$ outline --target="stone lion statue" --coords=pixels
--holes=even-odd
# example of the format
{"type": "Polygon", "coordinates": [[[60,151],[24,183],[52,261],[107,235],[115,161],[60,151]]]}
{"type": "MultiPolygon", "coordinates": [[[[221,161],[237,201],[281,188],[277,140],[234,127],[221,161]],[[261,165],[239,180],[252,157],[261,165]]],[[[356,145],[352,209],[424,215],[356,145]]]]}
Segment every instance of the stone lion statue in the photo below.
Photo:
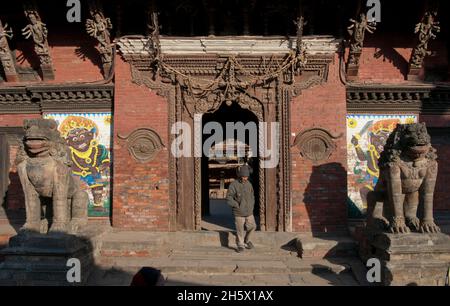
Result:
{"type": "Polygon", "coordinates": [[[433,199],[438,167],[436,151],[431,145],[431,140],[424,123],[415,123],[413,124],[398,124],[394,131],[390,134],[379,160],[380,176],[374,191],[368,194],[368,228],[376,230],[386,230],[392,233],[407,233],[412,230],[424,233],[436,233],[441,231],[434,222],[433,213],[433,199]],[[421,210],[418,217],[418,210],[419,206],[421,210]]]}
{"type": "Polygon", "coordinates": [[[50,227],[50,232],[74,232],[87,223],[87,213],[88,197],[87,193],[79,189],[79,184],[74,180],[71,170],[71,161],[68,149],[58,130],[56,121],[49,119],[32,119],[24,121],[25,136],[16,157],[17,169],[25,196],[26,222],[22,228],[24,230],[46,233],[50,227]]]}

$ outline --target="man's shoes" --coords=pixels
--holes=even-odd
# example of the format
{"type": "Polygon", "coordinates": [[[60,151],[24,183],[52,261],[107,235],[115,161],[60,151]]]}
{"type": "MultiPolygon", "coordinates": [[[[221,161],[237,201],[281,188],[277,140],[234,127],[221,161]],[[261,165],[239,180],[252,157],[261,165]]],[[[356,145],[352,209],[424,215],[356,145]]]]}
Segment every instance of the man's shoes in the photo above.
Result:
{"type": "Polygon", "coordinates": [[[248,241],[250,242],[247,242],[245,247],[248,249],[253,249],[254,248],[254,244],[253,246],[252,242],[248,241]]]}
{"type": "Polygon", "coordinates": [[[236,251],[239,253],[245,252],[243,251],[245,250],[244,247],[239,246],[236,251]]]}

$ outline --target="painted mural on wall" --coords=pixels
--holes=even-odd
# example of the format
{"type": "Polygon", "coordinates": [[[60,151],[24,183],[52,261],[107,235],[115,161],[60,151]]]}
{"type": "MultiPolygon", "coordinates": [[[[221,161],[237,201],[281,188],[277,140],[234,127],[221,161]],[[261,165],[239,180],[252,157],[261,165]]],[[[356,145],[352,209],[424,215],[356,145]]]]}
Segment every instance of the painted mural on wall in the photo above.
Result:
{"type": "Polygon", "coordinates": [[[62,114],[51,113],[53,114],[46,114],[44,118],[50,118],[55,119],[58,123],[58,129],[70,148],[70,152],[73,163],[72,168],[73,174],[79,178],[81,182],[82,188],[88,192],[89,198],[88,213],[89,217],[109,217],[110,213],[110,182],[111,156],[111,113],[84,113],[62,114]]]}
{"type": "Polygon", "coordinates": [[[378,160],[389,135],[395,128],[397,124],[414,123],[418,121],[416,115],[347,115],[347,143],[348,173],[347,177],[348,183],[348,200],[349,217],[354,218],[361,218],[365,216],[367,205],[367,195],[374,187],[378,181],[379,175],[378,160]]]}

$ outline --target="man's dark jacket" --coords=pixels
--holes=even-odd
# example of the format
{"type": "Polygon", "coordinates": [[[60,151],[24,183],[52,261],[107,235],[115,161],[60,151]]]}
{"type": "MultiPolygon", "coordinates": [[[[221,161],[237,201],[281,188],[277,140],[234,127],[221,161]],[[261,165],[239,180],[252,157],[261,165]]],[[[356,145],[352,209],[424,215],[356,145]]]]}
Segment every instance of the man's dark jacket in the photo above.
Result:
{"type": "Polygon", "coordinates": [[[232,182],[229,186],[227,194],[227,204],[232,207],[232,209],[234,216],[243,217],[247,217],[253,215],[254,203],[255,203],[253,187],[249,181],[244,181],[239,179],[232,182]]]}

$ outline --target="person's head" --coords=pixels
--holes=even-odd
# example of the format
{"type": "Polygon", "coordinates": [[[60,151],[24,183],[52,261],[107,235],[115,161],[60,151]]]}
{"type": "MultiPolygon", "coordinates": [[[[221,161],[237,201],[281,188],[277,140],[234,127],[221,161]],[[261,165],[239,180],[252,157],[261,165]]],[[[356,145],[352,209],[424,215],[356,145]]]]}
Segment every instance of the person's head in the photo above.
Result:
{"type": "Polygon", "coordinates": [[[131,283],[130,286],[160,286],[164,284],[164,278],[160,270],[155,268],[149,267],[142,267],[133,278],[131,283]]]}
{"type": "Polygon", "coordinates": [[[244,166],[240,166],[237,171],[237,174],[240,179],[244,181],[247,181],[249,176],[250,176],[250,167],[247,165],[242,165],[244,166]]]}

